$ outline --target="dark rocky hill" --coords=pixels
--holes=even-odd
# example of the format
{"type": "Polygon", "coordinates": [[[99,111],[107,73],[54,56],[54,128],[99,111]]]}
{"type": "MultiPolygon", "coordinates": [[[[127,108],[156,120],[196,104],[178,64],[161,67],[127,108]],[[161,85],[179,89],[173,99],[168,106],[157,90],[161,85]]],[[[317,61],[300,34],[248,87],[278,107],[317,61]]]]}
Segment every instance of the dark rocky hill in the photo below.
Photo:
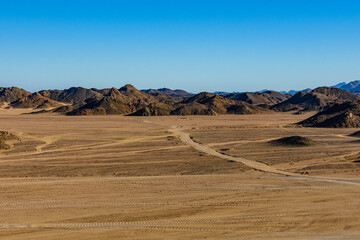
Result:
{"type": "Polygon", "coordinates": [[[15,87],[3,88],[5,87],[0,87],[0,105],[5,102],[10,103],[15,101],[19,99],[30,95],[31,93],[23,89],[22,89],[15,87]]]}
{"type": "Polygon", "coordinates": [[[189,98],[182,102],[183,104],[188,105],[191,103],[195,103],[203,105],[202,109],[209,109],[208,113],[212,115],[215,114],[251,114],[263,112],[267,112],[268,110],[264,108],[249,104],[245,102],[228,99],[211,93],[204,92],[196,95],[190,98],[189,98]]]}
{"type": "Polygon", "coordinates": [[[336,128],[356,128],[360,127],[360,103],[355,103],[347,102],[342,104],[336,104],[303,121],[297,124],[306,127],[315,127],[336,128]]]}
{"type": "Polygon", "coordinates": [[[174,98],[167,95],[161,94],[150,95],[140,91],[130,85],[126,85],[118,90],[114,88],[109,91],[108,94],[99,100],[95,100],[75,109],[68,113],[70,115],[94,115],[121,114],[135,116],[154,116],[177,115],[207,115],[230,114],[249,114],[265,112],[269,111],[269,110],[240,101],[230,100],[214,94],[204,92],[193,96],[182,101],[178,98],[174,98]]]}
{"type": "Polygon", "coordinates": [[[272,109],[280,111],[302,110],[303,111],[318,111],[337,103],[352,102],[360,101],[360,97],[353,94],[347,91],[336,88],[320,87],[315,89],[308,93],[306,92],[300,92],[294,95],[294,96],[283,102],[273,106],[272,109]]]}
{"type": "Polygon", "coordinates": [[[119,89],[113,88],[109,91],[107,95],[98,100],[96,99],[68,113],[70,115],[96,115],[119,114],[129,114],[133,113],[150,104],[158,102],[155,98],[149,95],[138,90],[131,85],[126,85],[119,89]]]}

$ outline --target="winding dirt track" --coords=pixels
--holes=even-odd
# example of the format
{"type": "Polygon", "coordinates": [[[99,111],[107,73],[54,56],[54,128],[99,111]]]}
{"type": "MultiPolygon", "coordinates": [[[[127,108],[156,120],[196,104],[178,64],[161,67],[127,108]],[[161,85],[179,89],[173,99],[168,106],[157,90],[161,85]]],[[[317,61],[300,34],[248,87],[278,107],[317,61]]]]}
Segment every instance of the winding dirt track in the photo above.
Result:
{"type": "MultiPolygon", "coordinates": [[[[207,146],[194,141],[189,134],[182,131],[182,129],[177,126],[173,126],[168,130],[176,135],[185,143],[200,151],[210,155],[231,161],[238,162],[242,163],[256,170],[274,174],[282,175],[288,177],[297,178],[299,179],[314,180],[332,182],[336,182],[350,184],[360,185],[360,179],[349,179],[337,178],[319,177],[305,176],[289,172],[283,171],[262,163],[255,161],[233,156],[231,156],[220,153],[213,149],[207,146]]],[[[145,121],[151,123],[153,122],[145,121]]]]}

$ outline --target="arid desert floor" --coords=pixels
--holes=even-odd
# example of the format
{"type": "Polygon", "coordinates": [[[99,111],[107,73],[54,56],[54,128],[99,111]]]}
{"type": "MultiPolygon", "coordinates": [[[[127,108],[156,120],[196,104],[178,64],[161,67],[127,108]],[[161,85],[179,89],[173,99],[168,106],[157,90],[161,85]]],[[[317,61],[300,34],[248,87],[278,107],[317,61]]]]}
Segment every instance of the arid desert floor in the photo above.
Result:
{"type": "Polygon", "coordinates": [[[0,130],[11,132],[22,139],[9,150],[0,151],[0,239],[212,239],[360,239],[360,139],[347,136],[358,130],[348,129],[299,128],[291,125],[310,116],[312,114],[296,115],[287,113],[244,115],[151,117],[101,116],[73,117],[47,114],[31,115],[20,115],[21,110],[2,110],[0,112],[0,130]],[[278,146],[270,144],[271,140],[294,135],[307,137],[315,141],[315,145],[302,147],[278,146]]]}

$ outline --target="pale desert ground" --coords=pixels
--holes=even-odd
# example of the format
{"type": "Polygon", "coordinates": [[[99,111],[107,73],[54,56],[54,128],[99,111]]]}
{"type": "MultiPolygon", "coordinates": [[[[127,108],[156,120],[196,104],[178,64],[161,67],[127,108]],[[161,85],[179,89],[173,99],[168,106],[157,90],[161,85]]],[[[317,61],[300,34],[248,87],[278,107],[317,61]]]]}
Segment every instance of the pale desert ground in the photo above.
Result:
{"type": "Polygon", "coordinates": [[[356,129],[330,129],[296,128],[287,126],[310,116],[284,113],[253,115],[145,117],[112,116],[70,117],[55,115],[20,115],[23,111],[1,109],[0,114],[0,130],[9,131],[22,139],[9,150],[0,151],[0,239],[209,239],[360,239],[360,163],[356,162],[359,157],[360,139],[349,137],[356,129]],[[307,136],[319,144],[302,147],[274,146],[267,142],[280,137],[294,135],[307,136]]]}

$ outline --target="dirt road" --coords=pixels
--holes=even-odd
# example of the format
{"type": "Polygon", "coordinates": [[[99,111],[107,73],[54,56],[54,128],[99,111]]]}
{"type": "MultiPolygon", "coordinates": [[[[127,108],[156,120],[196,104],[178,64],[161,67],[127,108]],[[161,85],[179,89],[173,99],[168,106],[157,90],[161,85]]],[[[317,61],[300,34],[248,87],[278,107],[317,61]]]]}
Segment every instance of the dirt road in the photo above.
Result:
{"type": "MultiPolygon", "coordinates": [[[[200,151],[210,155],[224,159],[229,161],[238,162],[242,163],[256,170],[274,174],[285,175],[283,176],[301,179],[322,181],[335,182],[350,184],[360,185],[360,179],[351,179],[335,178],[319,177],[305,176],[293,173],[280,170],[265,164],[259,162],[238,157],[232,156],[217,152],[217,151],[207,146],[197,142],[193,140],[190,134],[183,132],[182,129],[177,126],[172,126],[170,131],[176,135],[185,143],[200,151]]],[[[150,124],[152,122],[146,121],[150,124]]]]}

